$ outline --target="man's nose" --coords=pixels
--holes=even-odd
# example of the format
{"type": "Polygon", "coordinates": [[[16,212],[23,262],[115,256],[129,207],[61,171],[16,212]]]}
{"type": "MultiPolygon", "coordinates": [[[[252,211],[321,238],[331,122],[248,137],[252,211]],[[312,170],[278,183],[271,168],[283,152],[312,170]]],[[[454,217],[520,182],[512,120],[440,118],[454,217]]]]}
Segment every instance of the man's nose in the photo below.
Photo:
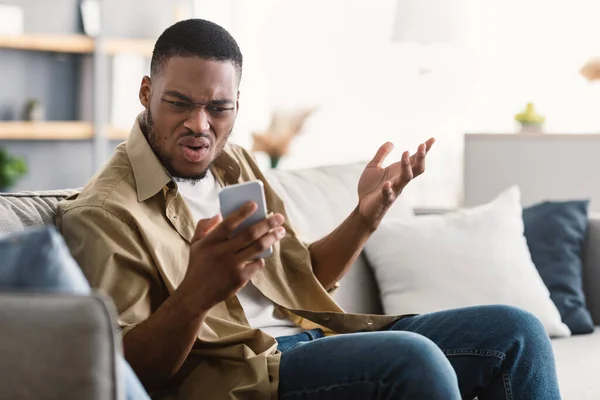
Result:
{"type": "Polygon", "coordinates": [[[198,133],[205,132],[210,129],[209,116],[204,107],[199,109],[192,112],[186,121],[185,126],[193,132],[198,133]]]}

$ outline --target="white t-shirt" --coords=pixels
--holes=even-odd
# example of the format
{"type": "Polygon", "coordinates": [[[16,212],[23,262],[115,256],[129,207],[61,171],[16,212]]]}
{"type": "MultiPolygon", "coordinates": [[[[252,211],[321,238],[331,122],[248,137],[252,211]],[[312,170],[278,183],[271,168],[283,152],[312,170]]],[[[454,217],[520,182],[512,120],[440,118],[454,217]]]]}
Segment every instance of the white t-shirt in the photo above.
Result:
{"type": "MultiPolygon", "coordinates": [[[[250,282],[238,292],[237,296],[242,306],[247,319],[252,328],[259,329],[274,337],[296,334],[302,332],[302,328],[298,327],[289,318],[281,318],[275,315],[275,304],[265,296],[250,282]]],[[[203,179],[197,182],[179,182],[178,187],[179,193],[184,199],[196,221],[203,219],[212,217],[218,213],[220,208],[218,194],[221,187],[209,170],[207,176],[203,179]]]]}

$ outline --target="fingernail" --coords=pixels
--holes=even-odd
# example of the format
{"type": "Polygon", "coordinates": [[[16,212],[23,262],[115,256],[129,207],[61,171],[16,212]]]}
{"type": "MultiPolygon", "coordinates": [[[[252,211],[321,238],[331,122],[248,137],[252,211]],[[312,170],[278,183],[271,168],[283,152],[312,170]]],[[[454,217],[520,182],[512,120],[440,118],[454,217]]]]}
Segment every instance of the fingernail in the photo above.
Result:
{"type": "Polygon", "coordinates": [[[270,227],[274,228],[282,224],[283,222],[283,218],[281,215],[278,214],[274,216],[269,220],[270,227]]]}
{"type": "Polygon", "coordinates": [[[286,233],[286,232],[285,228],[281,227],[276,229],[276,235],[279,239],[284,237],[286,233]]]}

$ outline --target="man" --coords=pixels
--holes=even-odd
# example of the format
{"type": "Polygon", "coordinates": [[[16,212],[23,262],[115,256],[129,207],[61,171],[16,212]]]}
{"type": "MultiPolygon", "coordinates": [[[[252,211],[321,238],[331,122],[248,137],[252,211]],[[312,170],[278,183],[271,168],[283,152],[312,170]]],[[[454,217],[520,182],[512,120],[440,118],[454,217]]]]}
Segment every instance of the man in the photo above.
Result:
{"type": "Polygon", "coordinates": [[[393,145],[385,143],[365,169],[358,184],[359,202],[349,217],[328,236],[306,247],[286,221],[284,205],[245,150],[227,143],[239,106],[238,86],[242,75],[242,54],[234,39],[220,26],[204,20],[186,20],[171,26],[159,37],[153,53],[150,76],[143,77],[139,96],[145,111],[137,120],[126,143],[121,145],[105,168],[76,197],[61,204],[62,231],[72,252],[92,284],[110,293],[118,309],[126,358],[154,398],[217,399],[453,399],[478,397],[482,399],[559,399],[552,348],[541,324],[534,316],[514,308],[498,306],[470,308],[419,316],[398,317],[345,314],[328,294],[349,267],[410,179],[424,171],[425,157],[434,140],[421,144],[414,156],[404,152],[402,159],[386,168],[380,167],[393,145]],[[247,204],[225,219],[219,215],[218,194],[220,187],[254,179],[264,181],[268,209],[274,213],[266,220],[232,237],[231,232],[256,209],[256,204],[247,204]],[[272,245],[275,253],[265,261],[254,257],[272,245]]]}

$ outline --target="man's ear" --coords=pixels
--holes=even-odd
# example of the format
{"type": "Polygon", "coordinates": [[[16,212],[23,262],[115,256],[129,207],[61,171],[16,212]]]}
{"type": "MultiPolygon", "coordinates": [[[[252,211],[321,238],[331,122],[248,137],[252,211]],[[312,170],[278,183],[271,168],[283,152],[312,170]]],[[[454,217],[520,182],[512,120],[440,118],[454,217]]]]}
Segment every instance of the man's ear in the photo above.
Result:
{"type": "Polygon", "coordinates": [[[236,111],[239,112],[239,102],[240,92],[239,89],[237,93],[236,104],[236,111]]]}
{"type": "Polygon", "coordinates": [[[147,109],[149,108],[152,88],[152,82],[150,77],[148,76],[144,76],[142,80],[139,92],[139,98],[142,105],[147,109]]]}

